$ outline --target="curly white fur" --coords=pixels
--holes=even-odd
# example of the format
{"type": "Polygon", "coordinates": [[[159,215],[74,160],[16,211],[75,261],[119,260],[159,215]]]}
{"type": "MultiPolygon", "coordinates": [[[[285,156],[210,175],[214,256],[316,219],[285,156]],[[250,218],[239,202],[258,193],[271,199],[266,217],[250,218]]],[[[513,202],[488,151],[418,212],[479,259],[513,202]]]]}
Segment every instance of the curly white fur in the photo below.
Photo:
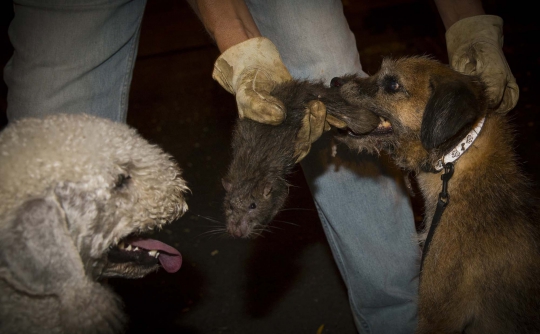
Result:
{"type": "Polygon", "coordinates": [[[108,251],[126,236],[160,227],[180,217],[188,209],[183,196],[188,189],[175,162],[157,146],[150,144],[127,125],[82,114],[76,115],[59,114],[42,119],[24,119],[8,126],[0,135],[0,333],[113,333],[121,329],[125,320],[117,297],[105,287],[96,282],[97,278],[111,276],[141,277],[150,271],[128,265],[107,262],[108,251]]]}

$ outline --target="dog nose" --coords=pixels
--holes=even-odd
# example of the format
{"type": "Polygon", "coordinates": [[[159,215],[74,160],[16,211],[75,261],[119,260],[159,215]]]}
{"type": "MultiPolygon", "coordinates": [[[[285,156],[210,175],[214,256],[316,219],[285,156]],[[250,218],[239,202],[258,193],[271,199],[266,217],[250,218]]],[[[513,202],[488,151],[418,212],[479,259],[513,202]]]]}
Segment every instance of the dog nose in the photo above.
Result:
{"type": "Polygon", "coordinates": [[[343,79],[342,79],[338,77],[334,77],[331,81],[330,85],[332,86],[330,87],[341,87],[344,83],[343,79]]]}

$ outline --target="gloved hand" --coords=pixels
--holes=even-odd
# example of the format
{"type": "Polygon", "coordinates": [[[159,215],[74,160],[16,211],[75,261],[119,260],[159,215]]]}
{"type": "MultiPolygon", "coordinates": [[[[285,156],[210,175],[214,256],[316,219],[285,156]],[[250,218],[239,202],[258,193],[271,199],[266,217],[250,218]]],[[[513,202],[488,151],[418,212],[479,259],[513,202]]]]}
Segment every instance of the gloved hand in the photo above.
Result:
{"type": "Polygon", "coordinates": [[[303,125],[299,131],[296,143],[296,154],[297,158],[296,163],[302,160],[309,152],[312,143],[319,139],[323,132],[331,129],[330,125],[331,125],[337,128],[346,128],[347,124],[343,121],[334,117],[326,113],[326,107],[323,102],[316,100],[311,100],[306,107],[306,113],[302,121],[303,125]]]}
{"type": "Polygon", "coordinates": [[[500,17],[491,15],[478,15],[459,20],[446,31],[446,41],[450,65],[459,72],[478,75],[483,79],[487,86],[488,99],[490,108],[494,109],[499,113],[505,113],[516,106],[519,96],[519,88],[502,51],[503,39],[502,31],[503,21],[500,17]]]}
{"type": "MultiPolygon", "coordinates": [[[[269,94],[276,85],[292,79],[287,69],[283,63],[276,47],[269,39],[261,37],[249,39],[226,50],[215,62],[212,76],[223,88],[235,95],[240,119],[245,117],[258,122],[273,125],[278,125],[286,118],[286,112],[283,103],[269,94]]],[[[326,109],[323,103],[319,101],[313,101],[306,107],[306,114],[303,120],[303,125],[298,134],[295,145],[296,149],[297,163],[306,156],[310,149],[312,143],[320,137],[325,130],[330,128],[326,121],[326,109]]],[[[339,124],[340,120],[334,120],[339,124]]]]}

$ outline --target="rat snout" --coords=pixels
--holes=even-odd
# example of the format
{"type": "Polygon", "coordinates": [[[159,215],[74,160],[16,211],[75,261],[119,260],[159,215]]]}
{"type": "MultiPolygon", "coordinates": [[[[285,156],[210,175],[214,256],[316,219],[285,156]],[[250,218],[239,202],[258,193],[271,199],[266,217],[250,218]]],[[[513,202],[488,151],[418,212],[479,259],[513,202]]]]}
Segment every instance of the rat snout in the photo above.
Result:
{"type": "Polygon", "coordinates": [[[245,238],[249,238],[251,235],[253,227],[245,217],[241,217],[236,220],[228,221],[227,226],[226,228],[228,233],[234,237],[245,238]]]}
{"type": "Polygon", "coordinates": [[[345,82],[342,78],[336,77],[334,77],[331,81],[330,86],[336,88],[342,87],[345,82]]]}

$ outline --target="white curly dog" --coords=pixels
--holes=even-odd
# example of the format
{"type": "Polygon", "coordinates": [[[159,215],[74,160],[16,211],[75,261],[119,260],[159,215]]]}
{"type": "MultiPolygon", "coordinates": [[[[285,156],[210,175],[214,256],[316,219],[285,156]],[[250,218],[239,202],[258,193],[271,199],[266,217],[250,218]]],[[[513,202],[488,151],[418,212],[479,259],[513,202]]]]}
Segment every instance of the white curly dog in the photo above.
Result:
{"type": "Polygon", "coordinates": [[[182,260],[180,254],[176,249],[156,240],[144,239],[141,233],[158,228],[180,217],[188,209],[183,196],[188,189],[177,165],[170,156],[144,139],[133,129],[126,125],[81,114],[75,115],[60,114],[42,119],[23,119],[8,126],[0,134],[0,333],[115,333],[122,330],[126,322],[121,301],[109,288],[99,283],[100,279],[108,277],[139,278],[162,267],[169,272],[178,271],[182,260]]]}

